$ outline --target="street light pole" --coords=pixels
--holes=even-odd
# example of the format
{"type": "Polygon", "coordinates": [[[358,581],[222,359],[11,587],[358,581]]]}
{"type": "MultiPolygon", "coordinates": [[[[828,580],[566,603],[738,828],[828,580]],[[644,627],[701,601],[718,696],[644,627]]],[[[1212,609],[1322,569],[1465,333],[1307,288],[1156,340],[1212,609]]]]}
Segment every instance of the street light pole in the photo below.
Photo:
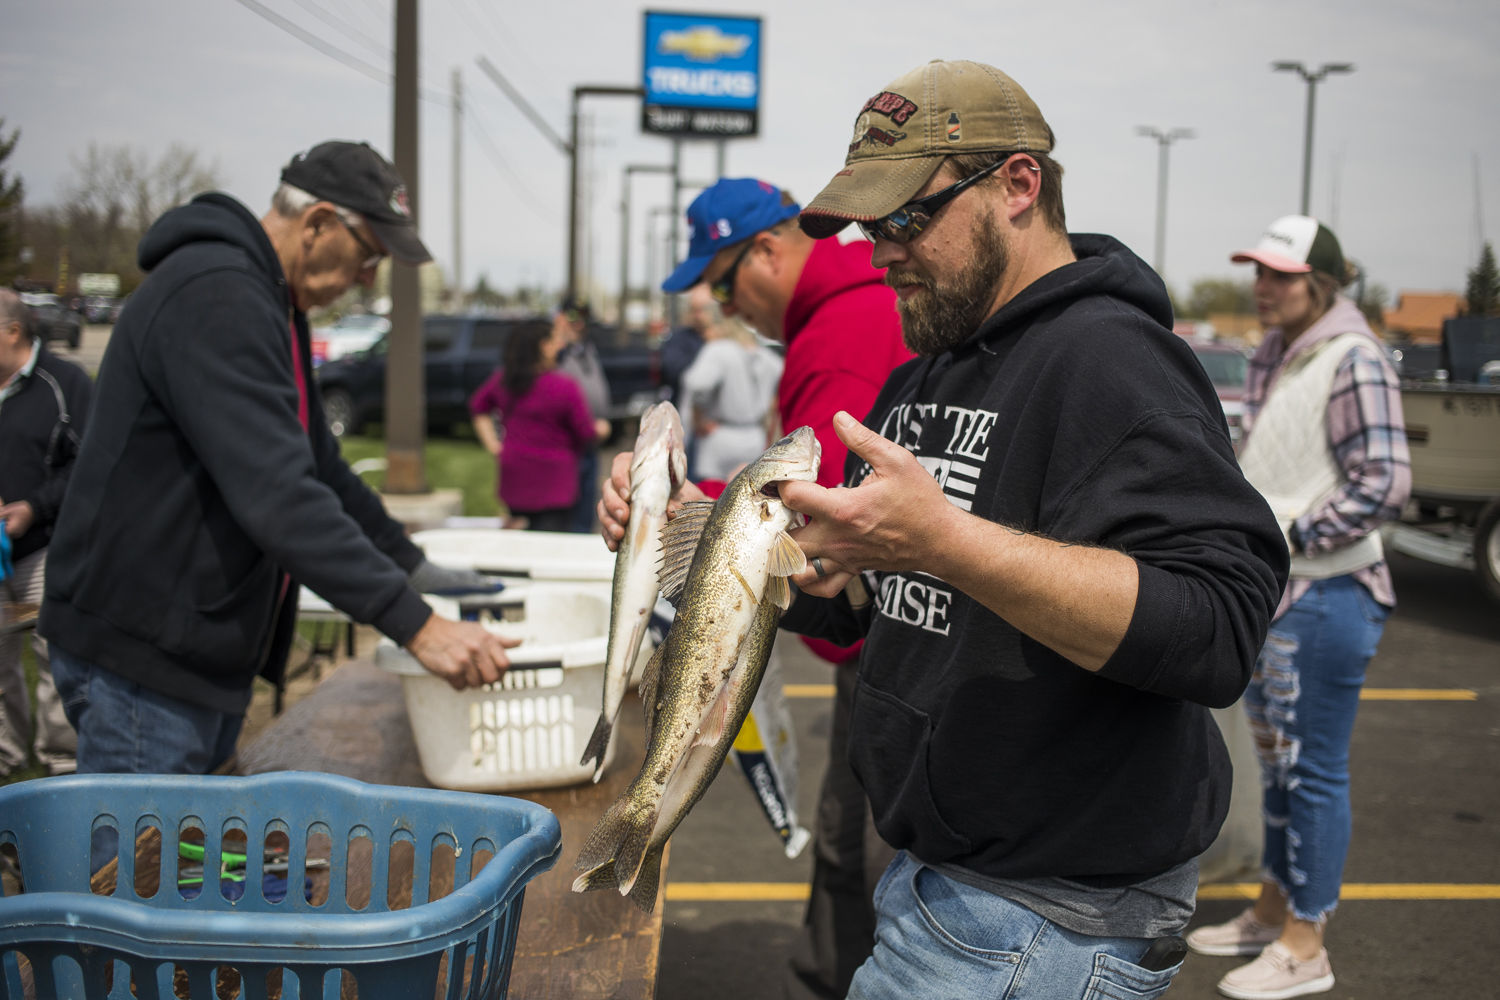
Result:
{"type": "Polygon", "coordinates": [[[1138,126],[1137,135],[1155,139],[1159,144],[1156,226],[1153,266],[1159,276],[1164,274],[1169,153],[1171,145],[1178,140],[1196,138],[1194,130],[1189,128],[1175,128],[1165,131],[1149,126],[1138,126]]]}
{"type": "Polygon", "coordinates": [[[1310,187],[1311,183],[1315,109],[1315,87],[1331,73],[1342,74],[1353,73],[1355,66],[1349,63],[1325,63],[1315,72],[1308,70],[1301,62],[1281,61],[1272,64],[1273,71],[1296,72],[1307,84],[1302,187],[1300,213],[1305,216],[1310,214],[1310,187]]]}

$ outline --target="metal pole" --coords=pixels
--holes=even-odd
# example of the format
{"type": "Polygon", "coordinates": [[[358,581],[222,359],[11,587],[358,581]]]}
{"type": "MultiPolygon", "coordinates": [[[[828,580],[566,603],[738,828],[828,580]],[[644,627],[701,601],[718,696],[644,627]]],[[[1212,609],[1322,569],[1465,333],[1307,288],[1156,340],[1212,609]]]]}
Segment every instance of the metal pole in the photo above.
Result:
{"type": "Polygon", "coordinates": [[[631,183],[634,173],[670,173],[672,168],[665,165],[647,165],[635,164],[624,167],[622,183],[622,209],[621,278],[620,321],[623,327],[625,309],[628,299],[631,211],[631,183]]]}
{"type": "Polygon", "coordinates": [[[452,137],[453,237],[453,276],[458,302],[461,309],[464,297],[461,193],[462,189],[462,149],[461,145],[463,109],[462,102],[462,77],[460,68],[453,69],[452,137]]]}
{"type": "MultiPolygon", "coordinates": [[[[385,428],[387,449],[386,492],[408,494],[428,492],[424,464],[425,412],[420,281],[418,269],[391,262],[392,310],[386,364],[385,428]]],[[[393,162],[404,181],[413,226],[419,222],[418,37],[418,0],[395,0],[395,68],[393,119],[393,162]]]]}
{"type": "Polygon", "coordinates": [[[568,250],[566,298],[573,298],[577,292],[577,228],[579,177],[579,164],[578,160],[580,87],[573,90],[570,114],[569,158],[570,162],[570,181],[568,223],[568,250]]]}
{"type": "Polygon", "coordinates": [[[1322,74],[1304,74],[1303,75],[1307,83],[1307,100],[1305,128],[1303,173],[1300,212],[1304,216],[1309,215],[1310,203],[1310,187],[1311,183],[1315,108],[1315,88],[1322,74]]]}
{"type": "Polygon", "coordinates": [[[718,139],[716,145],[716,179],[722,179],[726,174],[727,140],[723,139],[718,139]]]}
{"type": "MultiPolygon", "coordinates": [[[[671,217],[669,221],[669,242],[668,265],[669,273],[678,266],[679,232],[681,211],[680,198],[682,186],[681,174],[682,140],[675,137],[672,141],[672,186],[671,217]]],[[[668,322],[670,327],[677,326],[679,313],[678,304],[678,297],[674,295],[668,301],[668,322]]]]}
{"type": "Polygon", "coordinates": [[[1170,140],[1164,136],[1158,139],[1159,147],[1159,156],[1155,248],[1153,266],[1159,275],[1164,274],[1164,266],[1169,156],[1170,140]]]}

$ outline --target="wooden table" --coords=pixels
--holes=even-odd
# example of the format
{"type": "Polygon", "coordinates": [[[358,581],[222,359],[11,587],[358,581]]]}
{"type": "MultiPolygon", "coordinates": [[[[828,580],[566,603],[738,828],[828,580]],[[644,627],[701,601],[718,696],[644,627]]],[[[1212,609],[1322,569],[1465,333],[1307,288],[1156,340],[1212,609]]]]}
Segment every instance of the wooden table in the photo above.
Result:
{"type": "MultiPolygon", "coordinates": [[[[562,827],[562,854],[555,868],[529,883],[509,992],[514,998],[609,998],[649,1000],[655,993],[664,903],[659,901],[654,914],[644,914],[628,900],[612,892],[572,893],[573,861],[595,823],[635,775],[644,756],[643,719],[638,699],[631,693],[621,714],[616,759],[599,784],[517,794],[553,810],[562,827]]],[[[421,771],[399,679],[364,661],[352,661],[334,672],[308,696],[291,707],[237,756],[239,774],[298,769],[340,774],[373,783],[429,787],[421,771]]],[[[664,857],[661,884],[666,885],[668,865],[664,857]]]]}
{"type": "Polygon", "coordinates": [[[35,628],[39,614],[39,605],[23,603],[0,602],[0,635],[23,631],[35,628]]]}

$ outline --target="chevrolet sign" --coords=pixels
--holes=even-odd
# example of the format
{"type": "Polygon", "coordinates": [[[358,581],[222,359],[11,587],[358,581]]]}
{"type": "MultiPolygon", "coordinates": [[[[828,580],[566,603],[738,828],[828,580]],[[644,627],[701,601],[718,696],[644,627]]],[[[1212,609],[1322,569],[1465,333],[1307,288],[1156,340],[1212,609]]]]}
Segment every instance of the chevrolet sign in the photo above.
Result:
{"type": "Polygon", "coordinates": [[[642,128],[649,132],[720,137],[758,135],[761,19],[646,11],[645,18],[643,73],[644,100],[642,128]]]}

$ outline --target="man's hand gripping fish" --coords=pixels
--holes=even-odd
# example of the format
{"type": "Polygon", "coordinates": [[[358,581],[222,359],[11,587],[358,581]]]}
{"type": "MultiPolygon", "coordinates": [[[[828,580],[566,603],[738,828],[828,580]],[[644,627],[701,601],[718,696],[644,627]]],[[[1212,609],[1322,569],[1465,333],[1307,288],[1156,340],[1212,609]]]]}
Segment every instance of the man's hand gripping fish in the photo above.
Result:
{"type": "Polygon", "coordinates": [[[687,478],[683,430],[678,413],[671,402],[660,402],[643,413],[630,467],[630,516],[618,549],[613,581],[610,630],[603,693],[603,710],[579,764],[595,760],[594,782],[600,779],[607,749],[657,597],[662,559],[661,533],[666,524],[669,499],[687,478]]]}
{"type": "Polygon", "coordinates": [[[787,533],[796,515],[778,498],[777,481],[816,481],[821,449],[810,427],[802,427],[770,448],[731,482],[718,501],[687,503],[663,531],[662,591],[678,608],[674,626],[651,658],[641,685],[648,741],[645,761],[638,776],[600,820],[574,865],[582,873],[573,885],[575,891],[615,888],[649,913],[655,906],[663,852],[669,837],[716,776],[753,702],[773,643],[780,615],[792,598],[787,578],[805,569],[805,556],[787,533]]]}

